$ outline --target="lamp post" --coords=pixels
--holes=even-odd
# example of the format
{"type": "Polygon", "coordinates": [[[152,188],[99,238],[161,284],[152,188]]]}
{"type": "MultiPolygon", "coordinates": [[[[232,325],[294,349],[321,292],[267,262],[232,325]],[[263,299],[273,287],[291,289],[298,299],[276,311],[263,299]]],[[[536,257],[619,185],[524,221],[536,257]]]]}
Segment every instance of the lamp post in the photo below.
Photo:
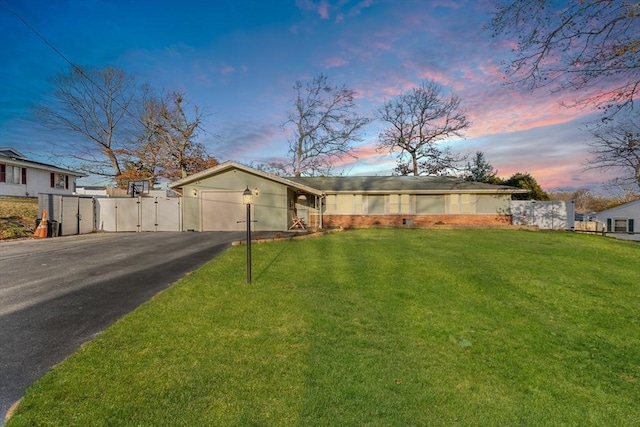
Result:
{"type": "Polygon", "coordinates": [[[250,284],[251,282],[251,205],[253,200],[253,194],[251,190],[247,187],[243,193],[243,202],[246,206],[246,220],[247,230],[246,234],[247,246],[247,283],[250,284]]]}

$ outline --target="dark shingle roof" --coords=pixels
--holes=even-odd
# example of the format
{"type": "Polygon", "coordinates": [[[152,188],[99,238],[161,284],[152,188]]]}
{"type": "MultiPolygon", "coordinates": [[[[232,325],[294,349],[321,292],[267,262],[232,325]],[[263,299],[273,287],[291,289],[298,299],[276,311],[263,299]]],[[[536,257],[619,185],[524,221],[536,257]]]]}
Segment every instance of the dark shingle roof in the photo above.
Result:
{"type": "Polygon", "coordinates": [[[353,193],[364,192],[370,193],[374,192],[425,193],[471,192],[490,193],[500,192],[505,193],[519,192],[521,190],[514,187],[467,181],[452,177],[430,176],[344,176],[340,177],[287,177],[288,180],[327,192],[349,192],[353,193]]]}
{"type": "Polygon", "coordinates": [[[17,150],[10,147],[0,147],[0,158],[10,159],[15,161],[19,164],[30,166],[39,169],[46,169],[61,172],[72,175],[80,177],[84,177],[88,176],[87,174],[66,169],[58,166],[29,159],[17,150]]]}

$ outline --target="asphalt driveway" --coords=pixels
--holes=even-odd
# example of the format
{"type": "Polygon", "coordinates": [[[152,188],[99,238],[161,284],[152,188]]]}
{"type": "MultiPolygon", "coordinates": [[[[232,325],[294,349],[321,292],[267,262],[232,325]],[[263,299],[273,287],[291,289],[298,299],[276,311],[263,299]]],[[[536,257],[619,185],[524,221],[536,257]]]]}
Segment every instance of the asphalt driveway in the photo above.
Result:
{"type": "Polygon", "coordinates": [[[21,397],[28,386],[58,363],[117,320],[180,278],[228,248],[233,240],[242,240],[245,236],[243,232],[212,232],[200,233],[161,232],[155,233],[94,234],[47,239],[0,242],[0,426],[11,405],[21,397]]]}

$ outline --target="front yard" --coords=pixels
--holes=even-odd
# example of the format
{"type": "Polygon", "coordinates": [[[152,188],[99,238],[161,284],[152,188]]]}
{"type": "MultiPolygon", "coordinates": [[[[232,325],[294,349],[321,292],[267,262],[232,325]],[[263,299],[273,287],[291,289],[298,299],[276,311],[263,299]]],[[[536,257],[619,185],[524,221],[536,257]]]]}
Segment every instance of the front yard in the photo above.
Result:
{"type": "Polygon", "coordinates": [[[253,285],[245,284],[245,246],[232,248],[126,317],[35,383],[7,426],[214,425],[308,426],[527,425],[637,425],[640,421],[640,244],[571,233],[501,230],[400,230],[356,230],[305,240],[253,245],[253,285]]]}
{"type": "Polygon", "coordinates": [[[34,232],[35,224],[38,213],[38,198],[32,198],[0,197],[0,240],[31,236],[34,232]]]}

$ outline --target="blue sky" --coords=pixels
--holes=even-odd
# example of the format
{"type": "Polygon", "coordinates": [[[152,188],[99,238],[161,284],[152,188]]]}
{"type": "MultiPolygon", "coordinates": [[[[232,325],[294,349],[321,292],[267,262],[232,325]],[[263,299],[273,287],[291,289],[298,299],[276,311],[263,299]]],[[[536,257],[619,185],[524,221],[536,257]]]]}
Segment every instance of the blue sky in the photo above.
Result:
{"type": "MultiPolygon", "coordinates": [[[[117,66],[159,89],[184,92],[190,103],[206,110],[205,132],[199,139],[217,159],[259,164],[287,157],[287,133],[282,127],[295,95],[293,87],[296,80],[305,81],[323,72],[333,85],[346,85],[356,91],[359,112],[371,115],[382,103],[430,78],[460,96],[472,125],[464,139],[448,142],[456,152],[471,153],[481,150],[503,178],[517,172],[530,172],[546,190],[589,188],[594,189],[609,178],[596,171],[583,172],[588,136],[582,129],[594,111],[561,108],[560,102],[572,100],[572,94],[555,95],[504,85],[503,62],[509,59],[511,41],[493,39],[483,26],[490,22],[493,0],[266,0],[198,1],[0,0],[0,146],[14,147],[33,158],[51,162],[52,145],[64,143],[65,136],[41,130],[30,110],[46,99],[52,88],[49,80],[57,72],[69,69],[65,59],[36,35],[8,9],[14,11],[69,60],[78,65],[98,67],[117,66]]],[[[355,147],[358,158],[337,166],[336,172],[375,175],[389,174],[395,164],[395,156],[376,151],[377,135],[384,125],[376,120],[365,131],[365,140],[355,147]]]]}

